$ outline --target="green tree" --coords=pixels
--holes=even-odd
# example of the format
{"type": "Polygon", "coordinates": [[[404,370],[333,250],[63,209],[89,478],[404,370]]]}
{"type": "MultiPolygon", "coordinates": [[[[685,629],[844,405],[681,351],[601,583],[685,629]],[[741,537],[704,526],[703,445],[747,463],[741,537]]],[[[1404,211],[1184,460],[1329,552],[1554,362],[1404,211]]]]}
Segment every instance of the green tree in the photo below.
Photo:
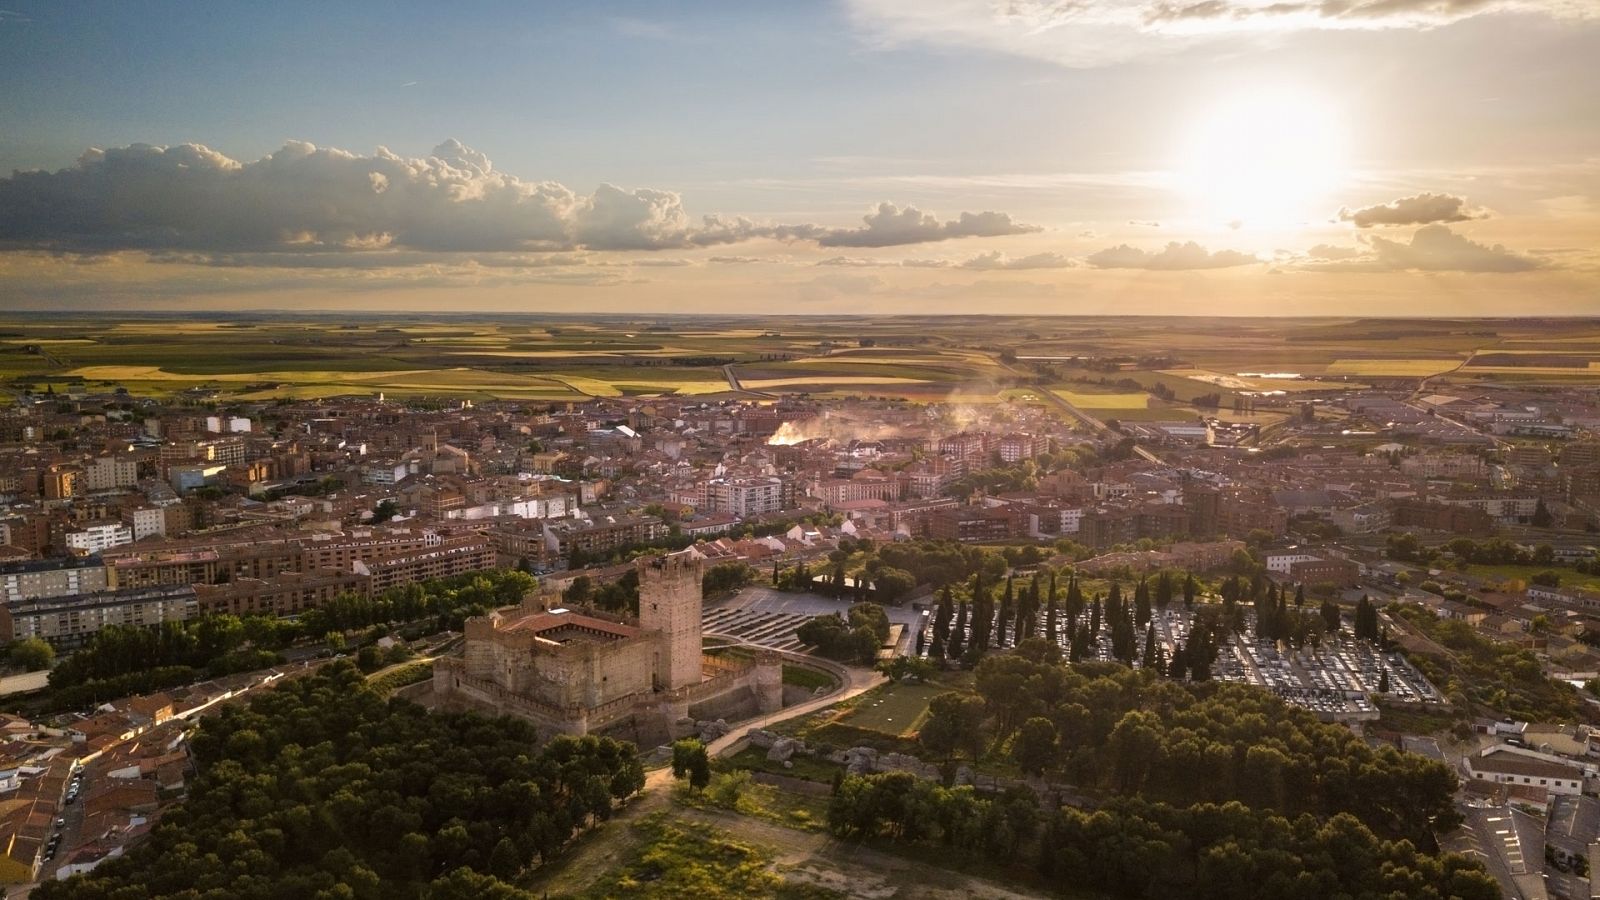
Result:
{"type": "Polygon", "coordinates": [[[1037,716],[1024,721],[1013,742],[1011,751],[1013,759],[1024,772],[1037,776],[1055,765],[1058,752],[1058,737],[1055,725],[1050,719],[1037,716]]]}
{"type": "Polygon", "coordinates": [[[8,660],[12,666],[29,671],[36,671],[49,668],[55,657],[54,647],[42,639],[35,637],[30,637],[15,642],[11,645],[8,655],[8,660]]]}

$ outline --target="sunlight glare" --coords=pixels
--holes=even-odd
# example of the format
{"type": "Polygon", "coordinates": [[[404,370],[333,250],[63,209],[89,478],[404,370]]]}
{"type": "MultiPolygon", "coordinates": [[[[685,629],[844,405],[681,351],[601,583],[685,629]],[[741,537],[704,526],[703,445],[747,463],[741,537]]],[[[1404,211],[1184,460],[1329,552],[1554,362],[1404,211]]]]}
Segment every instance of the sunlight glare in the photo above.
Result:
{"type": "Polygon", "coordinates": [[[1271,227],[1302,223],[1326,215],[1331,196],[1344,184],[1347,174],[1345,129],[1333,107],[1317,95],[1293,90],[1270,90],[1238,95],[1207,111],[1192,124],[1182,145],[1178,187],[1189,197],[1195,216],[1208,220],[1252,227],[1271,227]]]}

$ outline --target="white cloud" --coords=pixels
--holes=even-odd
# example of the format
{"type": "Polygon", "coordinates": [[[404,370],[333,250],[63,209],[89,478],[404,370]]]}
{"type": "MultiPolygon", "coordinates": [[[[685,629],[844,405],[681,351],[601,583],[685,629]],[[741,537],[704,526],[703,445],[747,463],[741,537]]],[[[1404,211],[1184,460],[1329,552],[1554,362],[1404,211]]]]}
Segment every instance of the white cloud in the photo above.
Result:
{"type": "Polygon", "coordinates": [[[1042,228],[1013,222],[1009,214],[990,211],[978,213],[963,212],[955,220],[941,221],[934,215],[911,206],[899,207],[892,203],[885,202],[863,217],[863,226],[851,229],[832,229],[816,237],[818,244],[825,247],[853,247],[864,248],[894,246],[941,241],[954,238],[1003,236],[1036,232],[1042,228]]]}
{"type": "Polygon", "coordinates": [[[975,48],[1046,60],[1071,67],[1096,67],[1168,53],[1201,44],[1243,36],[1337,29],[1430,28],[1489,13],[1519,13],[1563,18],[1596,17],[1600,12],[1590,0],[847,0],[851,19],[873,40],[886,47],[908,42],[975,48]]]}
{"type": "Polygon", "coordinates": [[[403,158],[380,147],[371,157],[293,140],[263,159],[242,163],[199,144],[161,147],[143,144],[86,152],[73,167],[53,172],[19,172],[0,180],[0,249],[43,249],[68,252],[135,250],[211,253],[298,253],[409,251],[426,253],[559,251],[563,250],[638,251],[715,246],[759,238],[816,242],[824,246],[875,247],[1036,231],[998,212],[968,213],[946,222],[913,208],[882,204],[857,228],[828,228],[814,223],[763,225],[741,217],[707,216],[693,222],[676,192],[603,184],[587,196],[554,182],[530,182],[497,170],[486,155],[449,139],[424,158],[403,158]]]}
{"type": "Polygon", "coordinates": [[[1087,257],[1087,263],[1098,268],[1121,268],[1171,271],[1225,268],[1253,264],[1261,261],[1253,255],[1231,250],[1209,251],[1193,241],[1184,243],[1170,242],[1161,251],[1149,252],[1125,244],[1099,251],[1087,257]]]}

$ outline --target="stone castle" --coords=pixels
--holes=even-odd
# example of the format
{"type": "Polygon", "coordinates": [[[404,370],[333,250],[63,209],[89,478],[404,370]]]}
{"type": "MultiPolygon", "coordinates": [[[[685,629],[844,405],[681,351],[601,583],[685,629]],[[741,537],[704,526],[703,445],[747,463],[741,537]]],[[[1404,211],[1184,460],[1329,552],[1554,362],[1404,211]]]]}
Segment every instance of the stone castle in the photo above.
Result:
{"type": "Polygon", "coordinates": [[[640,606],[638,621],[620,620],[550,606],[543,598],[527,601],[514,613],[471,618],[465,624],[465,655],[436,661],[432,684],[435,703],[447,708],[463,708],[517,716],[534,722],[543,735],[605,733],[647,745],[692,733],[695,719],[741,718],[781,708],[783,692],[781,661],[770,651],[751,661],[733,661],[703,654],[701,621],[703,560],[690,552],[638,559],[640,606]]]}

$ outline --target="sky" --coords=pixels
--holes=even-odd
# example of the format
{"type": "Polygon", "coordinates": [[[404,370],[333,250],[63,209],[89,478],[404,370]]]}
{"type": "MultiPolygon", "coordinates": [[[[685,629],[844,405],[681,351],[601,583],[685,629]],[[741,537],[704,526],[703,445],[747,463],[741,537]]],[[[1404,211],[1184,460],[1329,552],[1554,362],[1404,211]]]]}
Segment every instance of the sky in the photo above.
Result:
{"type": "Polygon", "coordinates": [[[105,3],[0,1],[0,229],[0,308],[865,314],[1600,315],[1600,0],[865,0],[717,3],[105,3]]]}

